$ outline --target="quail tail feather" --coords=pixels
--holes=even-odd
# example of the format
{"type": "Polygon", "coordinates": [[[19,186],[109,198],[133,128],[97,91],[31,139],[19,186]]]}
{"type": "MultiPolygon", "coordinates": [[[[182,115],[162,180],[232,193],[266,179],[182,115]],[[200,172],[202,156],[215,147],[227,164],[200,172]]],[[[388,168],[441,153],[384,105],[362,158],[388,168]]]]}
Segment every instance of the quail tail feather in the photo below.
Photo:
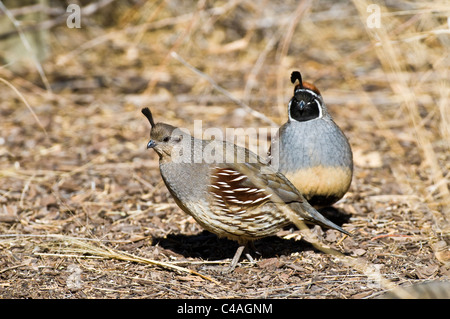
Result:
{"type": "MultiPolygon", "coordinates": [[[[319,225],[327,228],[334,229],[347,235],[352,236],[352,234],[334,223],[326,218],[322,215],[313,207],[306,201],[302,203],[294,203],[290,205],[294,210],[298,211],[302,211],[304,213],[301,215],[308,214],[304,218],[305,222],[319,225]],[[302,205],[300,209],[293,208],[298,205],[302,205]]],[[[290,216],[291,221],[297,226],[298,221],[291,219],[296,219],[290,216]]]]}

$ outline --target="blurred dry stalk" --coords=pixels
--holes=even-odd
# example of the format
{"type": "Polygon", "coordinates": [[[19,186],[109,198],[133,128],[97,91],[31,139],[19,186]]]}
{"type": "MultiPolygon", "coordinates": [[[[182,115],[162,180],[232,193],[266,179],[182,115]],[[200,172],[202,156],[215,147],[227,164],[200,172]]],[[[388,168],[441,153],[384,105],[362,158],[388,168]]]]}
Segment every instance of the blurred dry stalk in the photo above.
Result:
{"type": "MultiPolygon", "coordinates": [[[[408,25],[408,20],[406,23],[389,14],[387,22],[383,22],[380,28],[367,28],[366,22],[366,29],[387,79],[387,83],[392,91],[401,99],[400,107],[403,114],[407,114],[409,119],[409,126],[413,128],[417,146],[420,150],[423,161],[422,169],[430,172],[429,184],[434,185],[433,189],[437,193],[432,197],[425,183],[415,190],[420,192],[429,206],[435,218],[439,230],[443,234],[450,234],[450,208],[449,177],[448,167],[441,166],[434,150],[432,142],[434,138],[426,128],[426,119],[421,119],[418,96],[425,93],[423,89],[427,77],[432,76],[432,71],[437,72],[442,68],[443,76],[437,83],[435,88],[437,95],[432,112],[437,114],[439,119],[438,127],[446,127],[449,113],[448,100],[450,89],[448,80],[449,72],[448,66],[449,52],[444,49],[442,53],[437,52],[427,57],[424,52],[431,49],[430,46],[417,40],[414,33],[405,37],[403,32],[401,36],[396,32],[390,32],[398,28],[403,28],[404,24],[408,25]],[[426,59],[433,57],[428,63],[432,63],[432,67],[422,79],[416,73],[407,71],[413,61],[423,61],[424,54],[426,59]],[[408,52],[411,56],[406,56],[404,52],[408,52]],[[447,110],[442,106],[447,104],[447,110]]],[[[358,10],[363,21],[367,21],[369,15],[367,8],[372,2],[354,0],[354,3],[358,10]]],[[[405,166],[392,168],[398,170],[397,174],[402,184],[408,185],[413,173],[404,170],[405,166]]],[[[424,21],[422,27],[426,27],[429,22],[431,28],[437,26],[434,20],[426,21],[430,11],[420,12],[409,20],[415,22],[418,18],[424,21]]],[[[437,40],[441,40],[445,46],[449,44],[449,38],[439,39],[439,35],[437,40]]],[[[443,135],[444,142],[450,143],[448,136],[443,135]]],[[[432,9],[438,10],[443,8],[437,4],[435,8],[432,4],[432,9]]],[[[449,25],[447,25],[447,30],[443,29],[446,34],[450,34],[449,25]]],[[[379,3],[382,12],[388,11],[379,3]]],[[[449,143],[443,147],[450,151],[449,143]]],[[[407,31],[420,32],[414,29],[407,31]]],[[[408,27],[413,28],[412,22],[408,27]]]]}
{"type": "MultiPolygon", "coordinates": [[[[190,128],[194,119],[203,119],[204,126],[243,127],[271,125],[252,115],[252,110],[279,124],[286,120],[286,104],[292,92],[288,77],[293,70],[301,70],[305,80],[316,83],[335,119],[349,137],[355,154],[355,178],[347,199],[337,206],[356,214],[351,224],[359,241],[400,233],[433,247],[437,260],[447,266],[449,262],[449,214],[450,142],[449,28],[447,21],[450,11],[446,2],[389,2],[387,7],[377,1],[355,1],[351,4],[328,1],[175,1],[114,1],[102,1],[105,7],[82,16],[83,29],[68,30],[58,14],[65,11],[62,7],[26,7],[9,9],[18,21],[26,11],[45,10],[53,19],[36,24],[49,29],[52,58],[41,62],[55,95],[48,95],[34,69],[23,73],[12,73],[7,66],[0,68],[0,85],[4,87],[0,105],[0,176],[3,185],[0,191],[1,209],[12,223],[0,223],[3,233],[20,235],[31,232],[64,234],[76,237],[89,236],[111,240],[130,240],[133,236],[120,230],[102,233],[100,225],[110,217],[112,228],[128,223],[139,229],[151,229],[150,236],[164,236],[178,228],[197,227],[167,202],[166,192],[160,183],[156,158],[143,151],[148,130],[138,111],[143,106],[150,106],[158,120],[190,128]],[[369,4],[377,4],[381,10],[380,28],[368,28],[369,4]],[[147,215],[159,221],[158,213],[168,211],[162,224],[147,226],[147,215]],[[200,72],[194,73],[170,54],[174,52],[200,72]],[[386,220],[386,224],[368,226],[372,220],[386,220]],[[221,88],[230,95],[218,94],[214,85],[221,88]],[[241,100],[250,109],[238,105],[233,99],[241,100]],[[39,120],[29,116],[31,110],[39,120]]],[[[76,254],[81,246],[93,255],[108,255],[69,239],[76,254]]],[[[352,266],[369,276],[373,265],[363,262],[352,266]]],[[[375,270],[372,275],[385,286],[393,287],[375,270]]],[[[37,244],[50,251],[57,246],[43,241],[37,244]]],[[[31,30],[30,25],[24,25],[22,30],[31,30]]]]}

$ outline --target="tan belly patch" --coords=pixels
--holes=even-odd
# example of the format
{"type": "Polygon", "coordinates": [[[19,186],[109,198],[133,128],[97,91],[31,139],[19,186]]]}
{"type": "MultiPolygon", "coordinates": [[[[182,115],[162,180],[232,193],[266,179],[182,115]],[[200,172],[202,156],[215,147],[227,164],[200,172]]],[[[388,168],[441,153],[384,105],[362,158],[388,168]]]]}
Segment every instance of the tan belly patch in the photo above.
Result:
{"type": "Polygon", "coordinates": [[[339,167],[331,167],[318,166],[301,170],[292,173],[288,172],[285,175],[300,192],[304,195],[307,200],[314,196],[334,197],[341,198],[347,191],[350,185],[352,177],[352,173],[349,168],[339,167]]]}

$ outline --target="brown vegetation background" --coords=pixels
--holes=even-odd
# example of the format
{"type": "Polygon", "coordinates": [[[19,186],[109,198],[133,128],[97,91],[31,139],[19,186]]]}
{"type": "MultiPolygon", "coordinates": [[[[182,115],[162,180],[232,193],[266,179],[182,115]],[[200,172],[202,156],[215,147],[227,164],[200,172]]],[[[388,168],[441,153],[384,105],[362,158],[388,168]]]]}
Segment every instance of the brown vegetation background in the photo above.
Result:
{"type": "Polygon", "coordinates": [[[5,1],[0,14],[0,90],[0,298],[373,298],[394,287],[447,279],[450,271],[449,228],[450,111],[449,6],[447,1],[274,1],[262,0],[202,1],[150,0],[77,1],[81,8],[81,28],[68,28],[65,1],[5,1]],[[293,90],[288,77],[293,70],[301,70],[305,81],[313,82],[320,89],[331,114],[350,140],[354,152],[355,170],[350,192],[335,206],[337,210],[331,218],[356,234],[350,239],[332,230],[312,229],[321,242],[358,260],[359,267],[314,248],[294,229],[286,229],[277,236],[256,241],[256,266],[243,261],[233,274],[221,274],[237,247],[235,243],[204,232],[194,220],[178,209],[161,180],[156,153],[145,150],[150,126],[139,110],[148,105],[157,120],[192,129],[195,120],[202,120],[203,127],[276,127],[286,121],[286,107],[293,90]],[[381,11],[380,27],[370,28],[373,11],[367,10],[374,2],[381,11]]]}

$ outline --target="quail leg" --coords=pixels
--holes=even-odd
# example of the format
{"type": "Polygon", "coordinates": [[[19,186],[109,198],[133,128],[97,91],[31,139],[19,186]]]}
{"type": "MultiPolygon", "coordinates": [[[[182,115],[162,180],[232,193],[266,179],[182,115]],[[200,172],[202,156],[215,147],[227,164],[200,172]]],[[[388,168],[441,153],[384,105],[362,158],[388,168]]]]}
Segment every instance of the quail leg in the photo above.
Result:
{"type": "MultiPolygon", "coordinates": [[[[249,252],[249,247],[249,243],[242,243],[238,248],[231,262],[229,268],[225,271],[228,273],[232,272],[234,270],[238,263],[243,252],[246,257],[251,263],[255,263],[254,259],[252,257],[249,252]]],[[[253,248],[254,247],[252,241],[250,244],[253,248]]]]}
{"type": "Polygon", "coordinates": [[[238,263],[242,254],[242,253],[246,247],[246,244],[244,244],[239,246],[233,258],[227,271],[227,272],[231,272],[234,270],[238,263]]]}

